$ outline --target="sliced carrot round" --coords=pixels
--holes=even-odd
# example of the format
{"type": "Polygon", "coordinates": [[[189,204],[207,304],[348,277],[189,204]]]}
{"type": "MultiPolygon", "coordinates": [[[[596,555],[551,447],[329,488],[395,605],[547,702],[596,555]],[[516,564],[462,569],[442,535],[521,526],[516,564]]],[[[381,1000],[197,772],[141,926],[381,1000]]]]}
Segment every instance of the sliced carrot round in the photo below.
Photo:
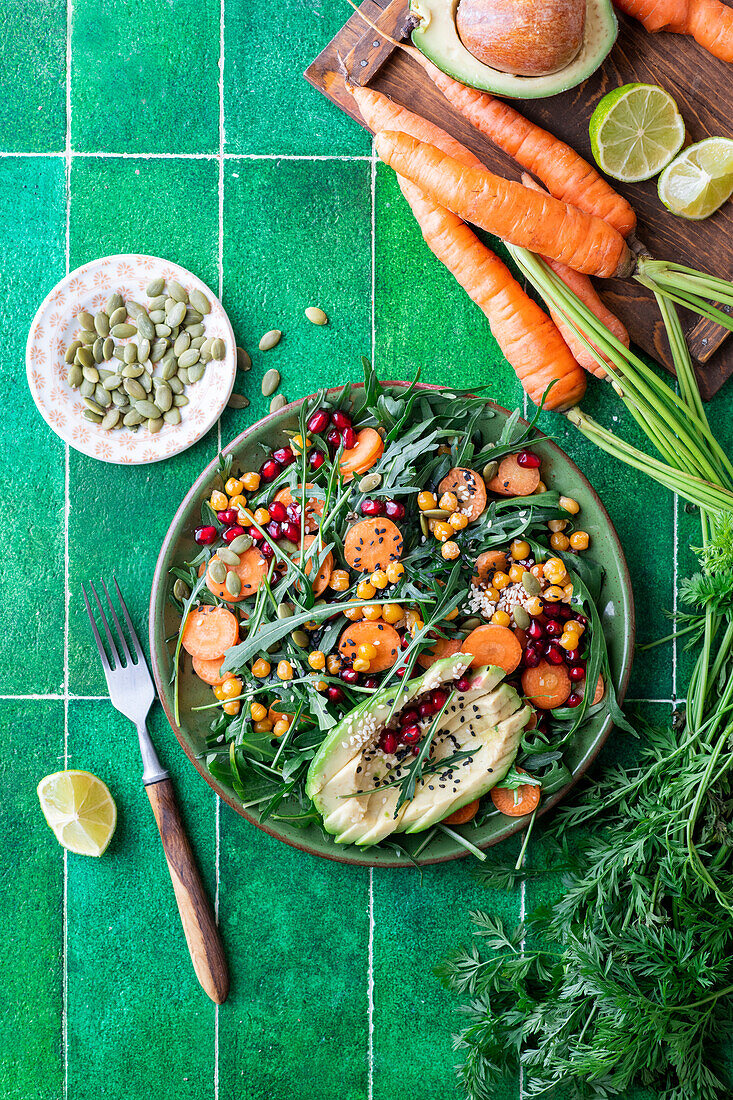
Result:
{"type": "Polygon", "coordinates": [[[392,625],[377,621],[360,620],[349,625],[342,634],[339,643],[339,651],[346,660],[353,661],[358,655],[358,646],[370,643],[377,649],[377,656],[370,660],[370,673],[383,672],[394,665],[398,659],[401,651],[399,635],[392,625]]]}
{"type": "Polygon", "coordinates": [[[519,642],[523,651],[527,641],[527,633],[525,629],[518,627],[513,627],[512,630],[515,636],[519,642]]]}
{"type": "Polygon", "coordinates": [[[487,500],[486,485],[480,474],[469,468],[456,467],[451,469],[439,484],[439,495],[450,492],[456,495],[459,505],[459,511],[467,517],[470,522],[476,521],[486,508],[487,500]]]}
{"type": "Polygon", "coordinates": [[[436,661],[442,658],[451,656],[460,651],[462,647],[462,642],[458,639],[454,639],[438,638],[431,649],[421,652],[416,661],[424,668],[428,668],[436,661]]]}
{"type": "Polygon", "coordinates": [[[544,710],[549,710],[563,705],[571,693],[572,685],[565,664],[553,665],[543,660],[534,668],[526,668],[522,674],[522,690],[529,703],[535,707],[544,710]]]}
{"type": "MultiPolygon", "coordinates": [[[[515,790],[498,787],[492,788],[490,792],[491,798],[497,809],[506,816],[517,817],[524,816],[534,811],[539,804],[541,796],[541,787],[536,784],[523,784],[515,790]]],[[[517,772],[528,775],[522,768],[516,768],[517,772]]]]}
{"type": "Polygon", "coordinates": [[[399,528],[391,520],[379,517],[361,520],[348,529],[344,542],[344,556],[348,564],[357,571],[370,573],[378,569],[385,569],[390,562],[397,561],[402,556],[403,540],[399,528]]]}
{"type": "Polygon", "coordinates": [[[443,819],[443,824],[454,825],[459,825],[464,824],[472,820],[476,815],[479,805],[479,800],[477,799],[454,811],[455,812],[443,819]]]}
{"type": "Polygon", "coordinates": [[[488,581],[495,571],[506,571],[507,565],[507,558],[504,552],[497,550],[484,551],[475,561],[476,579],[484,583],[488,581]]]}
{"type": "Polygon", "coordinates": [[[362,474],[368,471],[379,459],[384,451],[384,443],[378,432],[374,428],[368,427],[357,432],[354,447],[343,451],[339,464],[341,472],[347,481],[357,473],[362,474]]]}
{"type": "MultiPolygon", "coordinates": [[[[319,569],[312,583],[314,595],[319,595],[327,588],[333,569],[333,554],[329,551],[319,569]]],[[[317,560],[318,551],[315,555],[305,561],[304,571],[309,577],[317,560]]],[[[307,558],[307,552],[317,538],[313,535],[306,535],[303,541],[304,551],[307,558]]],[[[300,554],[293,559],[296,564],[300,564],[300,554]]],[[[296,587],[300,583],[296,581],[296,587]]]]}
{"type": "MultiPolygon", "coordinates": [[[[319,498],[311,498],[306,501],[306,508],[305,527],[306,531],[311,533],[317,530],[319,524],[315,517],[323,515],[325,501],[319,498]]],[[[302,495],[297,485],[294,496],[290,487],[286,486],[278,491],[274,499],[287,507],[294,503],[302,505],[302,495]]],[[[309,483],[305,485],[307,491],[311,491],[314,486],[309,483]]]]}
{"type": "Polygon", "coordinates": [[[182,640],[183,647],[191,656],[206,660],[214,660],[221,657],[237,640],[239,628],[237,619],[231,611],[220,606],[205,605],[190,611],[183,631],[182,640]]]}
{"type": "MultiPolygon", "coordinates": [[[[266,560],[257,548],[253,546],[240,555],[240,561],[238,565],[226,565],[227,572],[233,572],[240,578],[241,588],[239,595],[232,595],[226,587],[225,583],[218,583],[212,579],[208,568],[206,578],[206,586],[215,596],[228,602],[236,603],[254,594],[261,584],[268,568],[266,560]]],[[[220,560],[215,554],[209,563],[220,560]]]]}
{"type": "Polygon", "coordinates": [[[487,486],[489,490],[499,495],[508,496],[529,496],[535,492],[540,482],[540,468],[526,468],[519,465],[517,461],[517,454],[507,456],[501,460],[497,473],[487,486]]]}
{"type": "Polygon", "coordinates": [[[501,668],[508,674],[512,672],[519,666],[522,656],[522,648],[514,633],[510,628],[492,624],[487,624],[478,627],[470,633],[461,645],[461,652],[474,654],[471,666],[491,665],[501,668]]]}
{"type": "Polygon", "coordinates": [[[191,658],[194,672],[204,682],[212,686],[217,686],[223,683],[225,679],[230,678],[232,674],[229,673],[224,676],[220,675],[220,669],[224,659],[224,654],[210,660],[205,660],[195,657],[191,658]]]}
{"type": "Polygon", "coordinates": [[[283,702],[280,700],[276,700],[268,707],[268,717],[273,724],[282,719],[292,720],[292,713],[285,712],[279,709],[279,705],[283,702]]]}

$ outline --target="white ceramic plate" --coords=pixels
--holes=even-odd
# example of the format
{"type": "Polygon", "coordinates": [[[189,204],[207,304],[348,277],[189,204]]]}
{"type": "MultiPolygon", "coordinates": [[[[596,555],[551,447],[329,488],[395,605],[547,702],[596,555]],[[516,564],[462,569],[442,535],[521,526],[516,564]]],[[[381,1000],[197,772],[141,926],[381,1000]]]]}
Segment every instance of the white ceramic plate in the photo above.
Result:
{"type": "Polygon", "coordinates": [[[130,254],[110,256],[89,263],[73,271],[54,288],[38,309],[29,333],[26,351],[27,378],[35,402],[46,423],[68,444],[86,455],[111,463],[136,464],[156,462],[180,453],[193,445],[216,423],[226,405],[232,390],[236,371],[236,347],[232,327],[220,301],[204,283],[190,272],[174,263],[151,256],[130,254]],[[182,419],[180,425],[166,425],[153,436],[143,426],[135,433],[124,429],[106,431],[82,418],[84,406],[79,392],[70,388],[66,381],[68,367],[64,360],[65,350],[78,331],[77,314],[84,309],[92,313],[101,309],[115,290],[125,298],[147,306],[146,286],[157,276],[176,280],[189,291],[197,287],[211,302],[211,312],[205,319],[205,336],[222,338],[227,346],[224,360],[210,362],[202,379],[185,390],[190,403],[181,409],[182,419]]]}

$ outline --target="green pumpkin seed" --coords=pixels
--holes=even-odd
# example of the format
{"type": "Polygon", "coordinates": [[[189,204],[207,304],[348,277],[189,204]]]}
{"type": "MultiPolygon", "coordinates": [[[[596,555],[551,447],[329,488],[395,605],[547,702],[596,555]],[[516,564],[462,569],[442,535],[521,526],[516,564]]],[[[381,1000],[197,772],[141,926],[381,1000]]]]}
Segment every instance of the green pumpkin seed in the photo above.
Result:
{"type": "Polygon", "coordinates": [[[79,389],[80,395],[84,398],[92,398],[96,390],[96,385],[93,383],[86,380],[83,380],[80,385],[79,389]]]}
{"type": "Polygon", "coordinates": [[[429,525],[424,513],[420,513],[419,520],[422,533],[425,537],[429,537],[430,533],[429,525]]]}
{"type": "Polygon", "coordinates": [[[277,369],[272,368],[267,371],[263,377],[261,385],[261,391],[263,396],[268,397],[272,395],[277,389],[280,384],[281,376],[277,369]]]}
{"type": "Polygon", "coordinates": [[[541,591],[541,581],[530,572],[526,570],[522,576],[521,584],[527,594],[532,597],[535,597],[539,595],[541,591]]]}
{"type": "Polygon", "coordinates": [[[160,276],[153,279],[146,287],[146,293],[149,298],[154,298],[162,294],[165,287],[165,281],[163,277],[160,276]]]}
{"type": "Polygon", "coordinates": [[[181,420],[181,415],[178,407],[174,407],[165,413],[163,418],[166,423],[174,425],[180,424],[181,420]]]}
{"type": "Polygon", "coordinates": [[[154,325],[157,338],[169,338],[172,336],[173,330],[170,326],[164,323],[154,325]]]}
{"type": "Polygon", "coordinates": [[[204,335],[204,325],[201,323],[197,323],[199,324],[188,325],[186,330],[188,334],[192,339],[204,335]]]}
{"type": "Polygon", "coordinates": [[[363,493],[368,493],[376,489],[380,485],[382,478],[380,474],[374,473],[372,474],[368,474],[361,479],[358,484],[359,491],[363,493]]]}
{"type": "Polygon", "coordinates": [[[294,612],[293,606],[287,602],[281,602],[277,607],[277,617],[282,620],[293,616],[294,612]]]}
{"type": "Polygon", "coordinates": [[[100,405],[105,408],[109,407],[111,403],[111,398],[108,392],[100,382],[95,387],[94,400],[100,405]]]}
{"type": "Polygon", "coordinates": [[[142,365],[134,363],[130,363],[125,365],[125,366],[121,372],[123,378],[134,378],[132,379],[140,378],[144,372],[142,365]]]}
{"type": "Polygon", "coordinates": [[[239,596],[241,592],[242,584],[240,579],[236,572],[231,571],[226,574],[225,588],[229,594],[233,597],[239,596]]]}
{"type": "Polygon", "coordinates": [[[146,398],[141,400],[136,400],[135,407],[145,418],[158,419],[161,415],[161,411],[153,401],[146,398]]]}
{"type": "Polygon", "coordinates": [[[103,413],[96,413],[89,409],[85,409],[82,414],[84,419],[92,423],[97,424],[101,424],[103,417],[103,413]]]}
{"type": "Polygon", "coordinates": [[[284,395],[280,394],[276,394],[271,400],[269,408],[270,413],[275,413],[287,405],[288,401],[284,395]]]}
{"type": "Polygon", "coordinates": [[[113,374],[103,380],[103,387],[110,392],[119,389],[122,383],[122,376],[118,374],[113,374]]]}
{"type": "Polygon", "coordinates": [[[150,359],[147,359],[141,364],[146,372],[151,375],[154,369],[154,365],[150,359]]]}
{"type": "Polygon", "coordinates": [[[168,284],[167,288],[169,296],[177,302],[188,303],[189,299],[188,293],[180,283],[172,279],[168,284]]]}
{"type": "Polygon", "coordinates": [[[175,598],[182,602],[189,598],[191,593],[189,588],[183,580],[179,578],[175,582],[173,589],[173,594],[175,598]]]}
{"type": "Polygon", "coordinates": [[[71,364],[67,373],[67,382],[69,386],[76,389],[80,386],[83,380],[83,374],[82,369],[76,364],[71,364]]]}
{"type": "Polygon", "coordinates": [[[440,520],[447,520],[451,514],[447,509],[434,508],[436,509],[425,509],[422,513],[427,519],[440,520]]]}
{"type": "Polygon", "coordinates": [[[124,391],[117,389],[111,392],[112,401],[115,406],[128,411],[126,407],[128,406],[128,398],[124,391]]]}
{"type": "Polygon", "coordinates": [[[124,339],[136,335],[137,331],[137,327],[132,324],[124,323],[115,325],[111,330],[111,335],[117,339],[124,339]]]}
{"type": "Polygon", "coordinates": [[[76,353],[76,360],[81,367],[86,368],[91,368],[95,366],[92,351],[87,347],[80,347],[76,353]]]}
{"type": "Polygon", "coordinates": [[[181,324],[186,314],[186,305],[181,301],[176,301],[170,308],[166,308],[166,319],[165,323],[172,328],[181,324]]]}
{"type": "Polygon", "coordinates": [[[139,379],[140,383],[143,387],[147,394],[150,394],[152,390],[152,381],[150,377],[144,370],[139,379]]]}
{"type": "Polygon", "coordinates": [[[156,334],[154,324],[148,315],[146,311],[141,309],[137,316],[136,321],[138,332],[143,338],[149,341],[154,340],[156,334]]]}
{"type": "Polygon", "coordinates": [[[239,555],[228,547],[223,547],[217,550],[217,557],[226,564],[232,566],[240,565],[240,560],[239,555]]]}
{"type": "Polygon", "coordinates": [[[252,362],[251,357],[247,351],[243,348],[238,346],[236,349],[237,369],[245,372],[250,370],[252,366],[252,362]]]}
{"type": "Polygon", "coordinates": [[[81,311],[75,316],[81,328],[88,331],[90,330],[94,330],[94,316],[87,311],[81,311]]]}
{"type": "Polygon", "coordinates": [[[183,393],[183,384],[177,376],[171,376],[165,379],[175,395],[179,395],[183,393]]]}
{"type": "Polygon", "coordinates": [[[173,407],[178,408],[185,407],[190,403],[188,397],[183,394],[175,394],[173,401],[173,407]]]}
{"type": "Polygon", "coordinates": [[[114,310],[109,317],[109,321],[110,329],[119,324],[125,323],[127,316],[127,309],[123,306],[114,310]]]}
{"type": "Polygon", "coordinates": [[[99,373],[95,366],[87,367],[86,366],[82,368],[83,377],[88,381],[96,384],[99,380],[99,373]]]}
{"type": "Polygon", "coordinates": [[[79,331],[78,337],[83,345],[91,347],[97,339],[98,335],[94,329],[91,330],[83,329],[79,331]]]}
{"type": "Polygon", "coordinates": [[[123,424],[128,427],[135,426],[142,424],[145,418],[135,409],[133,409],[123,417],[123,424]]]}
{"type": "Polygon", "coordinates": [[[203,335],[192,338],[190,343],[190,347],[196,349],[200,351],[205,339],[206,338],[203,335]]]}
{"type": "Polygon", "coordinates": [[[94,360],[98,364],[104,361],[103,349],[104,339],[100,336],[95,342],[92,349],[94,360]]]}
{"type": "Polygon", "coordinates": [[[132,318],[136,318],[139,313],[144,310],[143,306],[137,302],[133,300],[128,300],[127,305],[127,309],[129,314],[132,318]]]}
{"type": "Polygon", "coordinates": [[[67,364],[72,364],[74,360],[77,351],[83,346],[80,340],[73,340],[66,350],[64,358],[67,364]]]}
{"type": "Polygon", "coordinates": [[[512,615],[516,626],[522,629],[527,629],[530,624],[530,617],[525,608],[520,605],[515,605],[512,610],[512,615]]]}
{"type": "Polygon", "coordinates": [[[309,636],[304,630],[295,630],[291,636],[294,643],[301,648],[306,648],[309,644],[310,641],[309,636]]]}
{"type": "Polygon", "coordinates": [[[306,307],[305,314],[308,320],[314,324],[320,326],[326,325],[328,321],[328,317],[324,311],[318,307],[306,307]]]}
{"type": "Polygon", "coordinates": [[[101,405],[91,398],[83,398],[84,404],[88,410],[103,416],[105,407],[101,405]]]}
{"type": "Polygon", "coordinates": [[[113,354],[115,346],[113,338],[107,337],[103,343],[103,361],[109,361],[113,354]]]}
{"type": "Polygon", "coordinates": [[[135,400],[144,400],[146,397],[146,391],[138,380],[130,378],[126,378],[123,382],[123,388],[127,395],[135,400]]]}
{"type": "Polygon", "coordinates": [[[144,361],[148,359],[150,354],[151,346],[150,340],[144,336],[138,339],[137,350],[137,356],[139,361],[144,361]]]}
{"type": "Polygon", "coordinates": [[[124,300],[120,294],[115,291],[108,299],[105,308],[105,312],[111,317],[114,311],[124,306],[124,300]]]}
{"type": "Polygon", "coordinates": [[[94,317],[94,327],[99,336],[103,337],[103,338],[108,336],[110,331],[110,320],[108,315],[103,311],[99,311],[94,317]]]}
{"type": "Polygon", "coordinates": [[[260,351],[265,351],[270,350],[278,344],[282,336],[282,330],[273,329],[265,333],[261,338],[258,345],[260,351]]]}
{"type": "Polygon", "coordinates": [[[179,367],[177,376],[184,386],[189,385],[189,373],[187,368],[183,368],[179,367]]]}
{"type": "Polygon", "coordinates": [[[155,402],[163,414],[172,407],[173,401],[173,392],[168,384],[161,380],[155,390],[155,402]]]}
{"type": "Polygon", "coordinates": [[[121,418],[121,414],[118,408],[113,407],[106,412],[104,417],[101,422],[101,427],[106,430],[109,430],[116,427],[121,418]]]}
{"type": "Polygon", "coordinates": [[[202,379],[204,375],[206,367],[206,364],[198,362],[188,368],[188,372],[189,384],[194,384],[202,379]]]}
{"type": "Polygon", "coordinates": [[[491,481],[497,475],[499,464],[495,461],[491,461],[482,469],[482,478],[487,482],[491,481]]]}
{"type": "Polygon", "coordinates": [[[227,403],[228,407],[236,409],[246,409],[250,404],[249,399],[240,394],[232,393],[229,398],[227,403]]]}
{"type": "Polygon", "coordinates": [[[208,315],[211,311],[211,305],[207,297],[199,289],[195,288],[190,292],[189,298],[190,302],[194,309],[203,315],[208,315]]]}
{"type": "Polygon", "coordinates": [[[478,617],[473,616],[464,620],[461,625],[463,629],[470,631],[482,625],[482,619],[478,617]]]}
{"type": "Polygon", "coordinates": [[[192,349],[188,348],[179,356],[178,360],[179,368],[188,368],[198,363],[200,356],[200,351],[197,349],[192,349]]]}
{"type": "Polygon", "coordinates": [[[212,581],[217,584],[222,584],[226,581],[227,573],[225,565],[217,559],[213,559],[208,566],[208,573],[212,581]]]}
{"type": "Polygon", "coordinates": [[[148,315],[149,315],[150,319],[155,325],[165,323],[165,316],[166,318],[165,310],[162,308],[153,309],[151,308],[148,315]]]}
{"type": "Polygon", "coordinates": [[[215,339],[211,346],[211,357],[216,361],[220,361],[224,359],[226,354],[226,347],[225,342],[221,339],[215,339]]]}
{"type": "Polygon", "coordinates": [[[191,338],[187,331],[179,334],[174,344],[173,350],[175,355],[180,357],[189,347],[191,342],[191,338]]]}
{"type": "Polygon", "coordinates": [[[187,327],[200,324],[203,320],[203,315],[198,311],[188,306],[183,321],[184,326],[187,327]]]}
{"type": "Polygon", "coordinates": [[[108,378],[112,376],[114,372],[103,367],[100,364],[97,368],[99,373],[100,379],[103,381],[108,378]]]}
{"type": "Polygon", "coordinates": [[[149,357],[151,362],[154,363],[160,362],[165,356],[168,349],[168,344],[166,339],[156,339],[150,347],[149,352],[149,357]]]}
{"type": "Polygon", "coordinates": [[[169,359],[167,354],[160,362],[161,364],[161,378],[166,381],[170,380],[177,372],[177,361],[172,354],[169,359]]]}
{"type": "Polygon", "coordinates": [[[123,350],[125,364],[133,364],[137,362],[138,356],[137,346],[133,343],[128,343],[123,350]]]}
{"type": "Polygon", "coordinates": [[[121,362],[124,362],[124,352],[122,347],[117,346],[113,350],[112,357],[116,359],[121,362]]]}
{"type": "Polygon", "coordinates": [[[157,417],[147,419],[147,429],[150,434],[157,434],[162,428],[164,424],[162,417],[157,417]]]}
{"type": "Polygon", "coordinates": [[[237,554],[241,554],[252,547],[253,543],[253,539],[247,535],[239,535],[229,543],[229,548],[237,554]]]}
{"type": "Polygon", "coordinates": [[[200,351],[201,361],[208,363],[212,360],[211,349],[213,342],[213,338],[206,338],[201,346],[200,351]]]}

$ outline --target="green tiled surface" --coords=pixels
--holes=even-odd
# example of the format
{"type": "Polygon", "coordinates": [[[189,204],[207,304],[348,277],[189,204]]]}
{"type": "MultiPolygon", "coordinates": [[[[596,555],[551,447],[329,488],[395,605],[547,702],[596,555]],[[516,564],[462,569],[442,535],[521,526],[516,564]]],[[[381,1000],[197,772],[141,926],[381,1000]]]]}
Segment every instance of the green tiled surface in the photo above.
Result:
{"type": "MultiPolygon", "coordinates": [[[[454,1097],[452,1034],[459,1022],[430,971],[443,954],[470,933],[469,910],[483,906],[511,918],[559,888],[552,870],[527,886],[526,896],[488,894],[476,884],[468,861],[413,871],[373,872],[319,861],[270,840],[217,802],[182,756],[159,710],[151,721],[164,762],[172,768],[202,867],[218,903],[232,974],[232,996],[217,1013],[192,975],[148,803],[142,791],[133,732],[109,705],[80,604],[81,581],[117,571],[141,628],[158,547],[182,494],[218,448],[216,430],[187,453],[158,466],[122,469],[66,451],[33,409],[24,378],[24,340],[37,303],[66,270],[99,255],[130,249],[161,254],[194,270],[223,296],[239,340],[253,350],[254,371],[240,381],[252,407],[223,417],[220,437],[225,443],[266,409],[256,383],[264,366],[278,366],[289,398],[359,375],[359,356],[374,353],[382,377],[408,377],[421,365],[424,381],[483,386],[504,406],[522,405],[521,389],[493,343],[484,318],[428,253],[388,170],[371,168],[367,137],[305,83],[299,75],[348,13],[335,5],[289,0],[278,8],[194,0],[78,0],[70,8],[70,71],[65,72],[67,8],[50,0],[13,0],[3,9],[0,114],[0,211],[5,231],[0,242],[1,332],[0,397],[7,412],[0,444],[0,468],[5,486],[3,580],[13,616],[0,651],[0,732],[3,738],[4,823],[10,864],[0,878],[6,1006],[0,1025],[0,1095],[17,1100],[90,1100],[99,1096],[223,1100],[392,1100],[397,1096],[454,1097]],[[65,762],[99,772],[109,783],[121,811],[110,852],[99,862],[63,855],[38,812],[34,785],[65,762]],[[275,351],[257,353],[257,338],[272,326],[286,333],[275,351]],[[309,326],[302,311],[316,302],[330,314],[327,328],[309,326]]],[[[592,479],[618,528],[629,561],[643,641],[663,633],[678,574],[689,569],[698,535],[694,518],[642,478],[600,456],[559,417],[547,415],[544,424],[592,479]]],[[[659,648],[638,659],[629,695],[663,718],[673,694],[685,691],[689,659],[659,648]]],[[[584,405],[600,419],[636,441],[608,390],[594,382],[584,405]]],[[[733,444],[729,401],[724,393],[709,410],[723,441],[733,444]]],[[[633,753],[633,742],[616,736],[601,760],[633,753]]],[[[528,858],[543,867],[544,847],[539,827],[528,858]]],[[[519,1097],[516,1081],[497,1100],[519,1097]]]]}

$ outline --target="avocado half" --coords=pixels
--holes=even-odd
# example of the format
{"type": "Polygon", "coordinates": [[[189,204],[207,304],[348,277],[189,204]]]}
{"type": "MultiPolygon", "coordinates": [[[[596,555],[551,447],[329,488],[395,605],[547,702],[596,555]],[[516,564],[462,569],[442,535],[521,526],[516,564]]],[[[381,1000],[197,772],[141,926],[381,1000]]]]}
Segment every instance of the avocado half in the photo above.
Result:
{"type": "Polygon", "coordinates": [[[571,63],[560,71],[541,77],[518,76],[495,69],[481,62],[463,45],[456,27],[456,16],[459,0],[410,0],[410,11],[421,21],[412,34],[412,42],[429,60],[445,73],[466,85],[504,97],[521,99],[546,98],[573,88],[592,75],[609,53],[617,37],[618,23],[610,0],[587,0],[584,40],[579,53],[571,63]]]}
{"type": "Polygon", "coordinates": [[[435,662],[422,677],[378,693],[349,713],[330,733],[311,763],[305,790],[323,817],[324,828],[340,842],[367,846],[379,842],[393,832],[416,832],[426,829],[482,795],[505,776],[515,757],[532,708],[523,704],[515,689],[504,683],[504,670],[490,665],[470,670],[470,690],[458,694],[444,715],[433,741],[434,750],[430,760],[437,762],[458,752],[470,750],[474,753],[441,771],[432,772],[417,784],[414,798],[396,810],[399,794],[397,786],[380,789],[379,783],[405,775],[413,756],[405,756],[404,765],[397,754],[384,754],[378,743],[396,700],[396,714],[421,696],[461,676],[472,662],[471,654],[458,654],[435,662]]]}

